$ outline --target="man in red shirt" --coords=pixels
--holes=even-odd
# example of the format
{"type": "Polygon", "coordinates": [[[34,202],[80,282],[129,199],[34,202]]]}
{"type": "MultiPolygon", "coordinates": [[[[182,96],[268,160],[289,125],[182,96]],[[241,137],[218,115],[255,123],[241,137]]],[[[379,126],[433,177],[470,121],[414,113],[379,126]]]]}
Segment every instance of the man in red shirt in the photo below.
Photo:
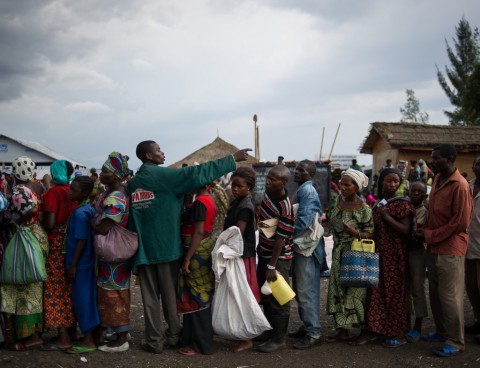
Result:
{"type": "Polygon", "coordinates": [[[435,355],[447,357],[456,355],[465,350],[464,337],[464,265],[468,239],[468,231],[472,210],[472,195],[468,184],[455,167],[456,151],[453,145],[445,144],[434,148],[431,155],[432,161],[432,170],[436,174],[430,194],[428,221],[424,231],[418,230],[416,235],[425,239],[427,246],[427,262],[429,283],[430,303],[437,331],[424,336],[426,340],[432,342],[445,342],[443,346],[432,351],[435,355]]]}

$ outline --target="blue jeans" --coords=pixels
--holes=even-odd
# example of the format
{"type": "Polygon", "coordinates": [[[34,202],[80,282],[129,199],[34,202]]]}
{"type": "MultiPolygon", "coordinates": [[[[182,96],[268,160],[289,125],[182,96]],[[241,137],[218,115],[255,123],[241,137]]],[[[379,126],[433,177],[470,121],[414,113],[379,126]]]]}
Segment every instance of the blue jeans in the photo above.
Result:
{"type": "Polygon", "coordinates": [[[296,298],[298,305],[299,316],[304,325],[307,335],[315,338],[319,338],[321,334],[320,315],[320,280],[321,266],[314,254],[313,256],[306,257],[296,252],[293,263],[293,286],[296,293],[296,298]]]}

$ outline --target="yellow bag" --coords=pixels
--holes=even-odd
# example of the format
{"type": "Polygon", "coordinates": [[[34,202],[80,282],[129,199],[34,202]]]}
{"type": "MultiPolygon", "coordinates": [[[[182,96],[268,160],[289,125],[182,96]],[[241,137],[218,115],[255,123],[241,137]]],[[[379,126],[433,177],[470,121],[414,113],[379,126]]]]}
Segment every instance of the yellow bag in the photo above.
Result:
{"type": "Polygon", "coordinates": [[[375,244],[374,240],[368,239],[362,239],[360,240],[356,238],[352,241],[351,250],[368,252],[373,253],[375,252],[375,244]]]}

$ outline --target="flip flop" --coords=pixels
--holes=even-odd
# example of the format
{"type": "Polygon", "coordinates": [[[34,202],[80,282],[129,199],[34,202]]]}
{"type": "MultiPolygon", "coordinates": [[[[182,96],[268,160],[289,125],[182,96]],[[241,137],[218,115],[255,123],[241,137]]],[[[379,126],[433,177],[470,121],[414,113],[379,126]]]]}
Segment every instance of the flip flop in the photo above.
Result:
{"type": "Polygon", "coordinates": [[[377,337],[375,336],[360,336],[356,338],[349,341],[348,342],[349,345],[354,346],[360,346],[368,344],[375,341],[377,337]]]}
{"type": "Polygon", "coordinates": [[[450,345],[446,344],[444,344],[441,348],[435,349],[433,350],[433,354],[440,357],[449,357],[459,355],[462,351],[450,345]]]}
{"type": "Polygon", "coordinates": [[[407,341],[405,340],[391,339],[387,339],[382,345],[387,348],[396,348],[404,345],[407,344],[407,341]]]}
{"type": "Polygon", "coordinates": [[[183,348],[177,351],[179,352],[179,353],[186,356],[194,356],[200,354],[194,350],[190,348],[183,348]]]}
{"type": "Polygon", "coordinates": [[[405,336],[406,340],[410,343],[415,343],[419,341],[421,337],[421,333],[414,329],[411,329],[405,336]]]}
{"type": "Polygon", "coordinates": [[[42,351],[63,351],[67,350],[71,348],[71,346],[67,347],[62,347],[56,344],[51,342],[47,342],[47,343],[41,346],[40,349],[42,351]]]}
{"type": "Polygon", "coordinates": [[[326,337],[323,341],[327,343],[344,342],[348,342],[352,341],[352,337],[348,336],[349,337],[342,336],[339,334],[335,334],[337,335],[331,335],[326,337]]]}
{"type": "Polygon", "coordinates": [[[74,345],[72,347],[64,351],[69,354],[80,354],[92,352],[96,350],[96,347],[92,347],[92,348],[74,345]]]}

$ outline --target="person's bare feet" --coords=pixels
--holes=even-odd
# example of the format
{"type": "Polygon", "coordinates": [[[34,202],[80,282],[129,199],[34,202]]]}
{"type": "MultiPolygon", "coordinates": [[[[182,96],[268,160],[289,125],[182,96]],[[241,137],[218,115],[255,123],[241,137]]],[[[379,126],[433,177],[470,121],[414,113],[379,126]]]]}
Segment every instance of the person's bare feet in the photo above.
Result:
{"type": "Polygon", "coordinates": [[[246,340],[240,342],[236,345],[234,346],[232,350],[234,353],[238,353],[253,348],[253,344],[252,340],[246,340]]]}

